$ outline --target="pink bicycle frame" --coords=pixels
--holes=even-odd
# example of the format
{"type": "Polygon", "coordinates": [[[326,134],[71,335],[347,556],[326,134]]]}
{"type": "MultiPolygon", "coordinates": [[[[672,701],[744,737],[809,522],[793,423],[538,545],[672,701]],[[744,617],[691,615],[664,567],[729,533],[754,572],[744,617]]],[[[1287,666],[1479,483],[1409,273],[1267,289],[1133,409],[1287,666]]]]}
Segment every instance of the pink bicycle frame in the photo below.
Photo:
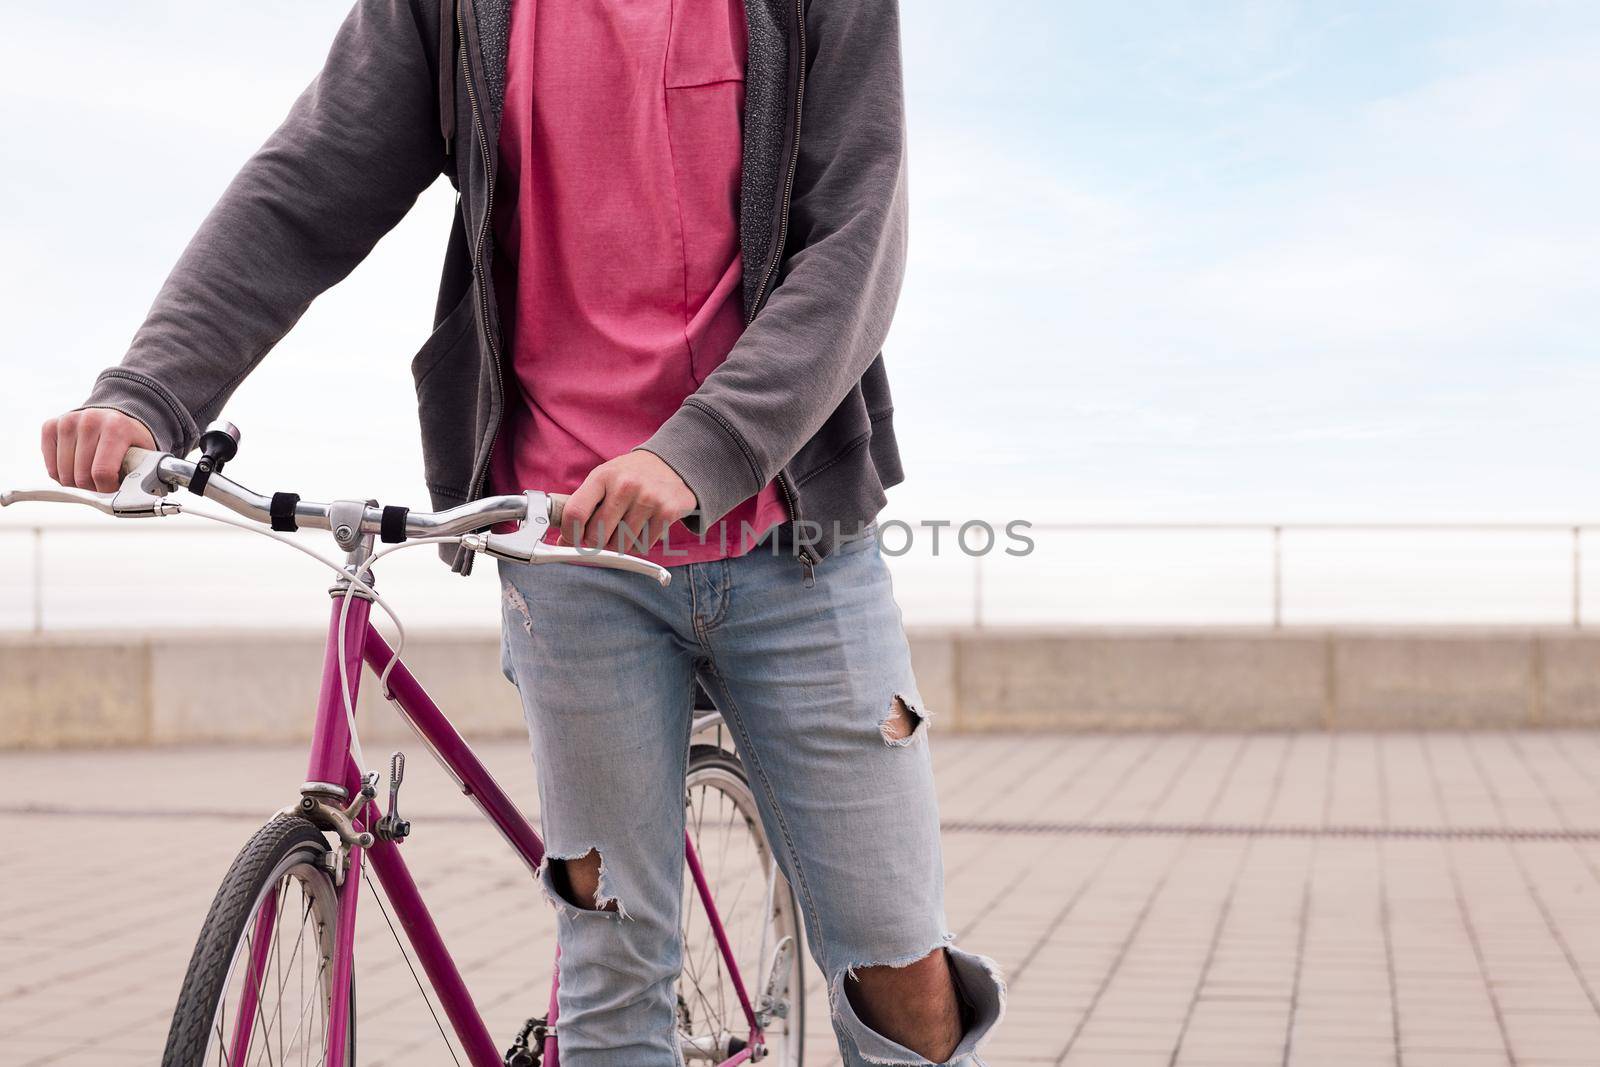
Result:
{"type": "MultiPolygon", "coordinates": [[[[503,1060],[411,876],[397,843],[379,839],[368,848],[352,847],[340,899],[333,961],[327,1063],[345,1063],[353,955],[353,935],[364,858],[392,903],[393,911],[473,1067],[501,1067],[503,1060]]],[[[389,676],[389,690],[412,728],[533,873],[544,858],[544,845],[529,823],[403,663],[396,663],[389,676]]],[[[349,754],[349,730],[340,691],[339,634],[341,599],[335,598],[331,612],[307,782],[338,786],[352,797],[360,788],[359,774],[349,754]]],[[[720,1064],[730,1067],[747,1061],[763,1035],[691,839],[685,834],[685,859],[750,1030],[746,1047],[720,1064]]],[[[363,663],[380,673],[394,656],[389,644],[369,623],[370,602],[357,598],[350,604],[345,624],[345,656],[352,704],[358,691],[363,663]]],[[[253,940],[243,995],[250,1008],[239,1013],[231,1043],[236,1050],[248,1049],[256,996],[270,938],[257,935],[253,940]]],[[[559,952],[553,972],[548,1021],[552,1029],[543,1049],[545,1067],[559,1067],[556,994],[559,983],[559,952]]],[[[374,799],[357,823],[358,830],[374,828],[382,813],[374,799]]],[[[257,930],[270,929],[275,896],[270,893],[255,921],[257,930]]]]}

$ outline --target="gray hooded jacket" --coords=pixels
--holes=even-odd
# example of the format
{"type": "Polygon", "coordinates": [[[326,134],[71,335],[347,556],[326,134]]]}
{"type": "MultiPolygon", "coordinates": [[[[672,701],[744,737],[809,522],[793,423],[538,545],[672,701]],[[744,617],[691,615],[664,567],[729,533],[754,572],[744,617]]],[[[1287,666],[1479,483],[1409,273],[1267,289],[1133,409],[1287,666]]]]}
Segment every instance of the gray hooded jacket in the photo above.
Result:
{"type": "MultiPolygon", "coordinates": [[[[187,453],[236,388],[322,292],[345,277],[442,173],[460,192],[431,335],[413,360],[427,485],[435,509],[483,496],[491,452],[506,404],[504,338],[491,274],[493,208],[511,0],[359,0],[341,28],[323,68],[273,135],[238,173],[178,261],[121,364],[100,374],[85,405],[117,408],[147,424],[161,449],[187,453]]],[[[699,499],[691,527],[712,523],[776,478],[792,520],[789,533],[803,564],[812,565],[882,507],[885,488],[902,479],[882,350],[903,276],[906,223],[905,142],[897,3],[893,0],[746,0],[749,36],[740,215],[747,328],[727,358],[642,447],[669,463],[699,499]]],[[[444,546],[455,570],[470,571],[471,552],[444,546]]]]}

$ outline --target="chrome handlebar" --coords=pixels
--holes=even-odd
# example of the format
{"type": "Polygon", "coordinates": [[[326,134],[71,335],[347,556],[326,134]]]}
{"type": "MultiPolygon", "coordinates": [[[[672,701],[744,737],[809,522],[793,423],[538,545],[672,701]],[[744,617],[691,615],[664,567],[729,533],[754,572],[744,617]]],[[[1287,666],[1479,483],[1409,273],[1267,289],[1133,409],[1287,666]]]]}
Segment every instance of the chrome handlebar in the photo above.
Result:
{"type": "MultiPolygon", "coordinates": [[[[552,524],[559,526],[567,498],[561,494],[529,493],[489,497],[437,512],[406,512],[404,527],[405,538],[458,537],[465,546],[498,558],[533,564],[567,563],[616,569],[650,576],[665,587],[672,579],[668,569],[641,558],[607,550],[550,545],[542,540],[552,524]],[[519,522],[519,530],[509,535],[476,532],[503,522],[519,522]]],[[[121,464],[122,484],[114,494],[62,487],[0,492],[0,507],[27,500],[83,504],[117,517],[152,517],[178,513],[181,505],[164,500],[168,490],[190,486],[197,465],[174,455],[130,447],[121,464]]],[[[363,501],[318,502],[295,500],[292,509],[295,527],[332,531],[341,548],[353,549],[367,535],[382,533],[383,509],[363,501]]],[[[212,473],[204,483],[202,496],[245,518],[263,525],[272,525],[272,499],[249,490],[220,474],[212,473]]]]}
{"type": "MultiPolygon", "coordinates": [[[[497,523],[526,519],[528,504],[525,495],[490,497],[439,512],[407,512],[404,531],[407,538],[451,536],[469,533],[497,523]]],[[[351,537],[381,532],[382,508],[362,502],[355,522],[341,514],[336,522],[333,513],[336,507],[347,502],[323,503],[300,500],[292,508],[296,527],[332,531],[342,524],[351,527],[351,537]]],[[[267,525],[271,523],[271,498],[251,491],[221,474],[211,474],[204,488],[203,496],[248,519],[267,525]]],[[[131,447],[125,455],[121,470],[126,490],[128,479],[155,459],[155,479],[168,488],[185,488],[191,484],[197,465],[179,457],[131,447]]],[[[144,486],[154,492],[155,486],[144,486]]]]}

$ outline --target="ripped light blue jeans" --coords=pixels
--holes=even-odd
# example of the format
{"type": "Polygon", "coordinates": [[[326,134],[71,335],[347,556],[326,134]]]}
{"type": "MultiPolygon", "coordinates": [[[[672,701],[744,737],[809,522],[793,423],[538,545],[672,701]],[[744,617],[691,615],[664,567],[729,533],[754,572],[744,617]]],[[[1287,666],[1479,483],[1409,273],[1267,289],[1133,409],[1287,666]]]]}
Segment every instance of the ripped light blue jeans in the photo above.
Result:
{"type": "Polygon", "coordinates": [[[542,823],[550,858],[575,859],[597,849],[602,863],[599,899],[616,900],[619,911],[579,910],[563,899],[546,864],[540,878],[557,907],[561,966],[558,1027],[564,1067],[672,1067],[681,1063],[676,1034],[685,815],[684,787],[694,681],[699,678],[718,705],[747,767],[768,837],[802,909],[810,952],[827,978],[832,1020],[845,1065],[930,1063],[861,1022],[844,985],[851,967],[907,964],[945,947],[968,1011],[968,1027],[949,1065],[981,1067],[976,1049],[1000,1018],[1004,990],[992,961],[951,946],[945,918],[939,825],[927,740],[927,713],[917,692],[899,613],[875,535],[869,531],[817,565],[809,583],[795,558],[763,544],[744,557],[675,567],[669,588],[636,575],[587,567],[501,563],[504,671],[521,692],[539,778],[542,823]],[[882,727],[897,711],[898,696],[917,725],[908,738],[891,744],[882,727]]]}

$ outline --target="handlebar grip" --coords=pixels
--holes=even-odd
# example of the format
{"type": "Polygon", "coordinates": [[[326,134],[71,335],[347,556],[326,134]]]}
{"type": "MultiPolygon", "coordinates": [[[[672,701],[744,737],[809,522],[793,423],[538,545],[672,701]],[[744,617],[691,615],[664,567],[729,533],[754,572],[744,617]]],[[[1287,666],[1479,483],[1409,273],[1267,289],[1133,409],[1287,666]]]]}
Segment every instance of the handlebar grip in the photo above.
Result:
{"type": "Polygon", "coordinates": [[[549,518],[552,526],[559,529],[563,521],[565,508],[570,496],[566,494],[549,494],[550,510],[549,518]]]}
{"type": "Polygon", "coordinates": [[[125,477],[135,469],[149,456],[157,454],[149,450],[134,446],[129,448],[123,457],[118,477],[125,477]]]}

